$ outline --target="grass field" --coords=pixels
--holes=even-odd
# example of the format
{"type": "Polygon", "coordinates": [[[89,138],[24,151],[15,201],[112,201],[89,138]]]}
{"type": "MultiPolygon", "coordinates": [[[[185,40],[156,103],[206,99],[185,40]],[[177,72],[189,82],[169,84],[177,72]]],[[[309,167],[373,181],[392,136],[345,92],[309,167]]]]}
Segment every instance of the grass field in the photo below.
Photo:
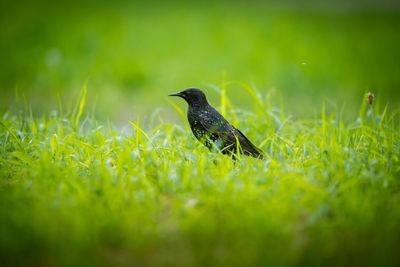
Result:
{"type": "Polygon", "coordinates": [[[84,89],[73,112],[48,114],[39,119],[29,118],[29,109],[18,115],[4,114],[1,119],[0,152],[1,189],[0,200],[0,247],[2,263],[47,266],[70,265],[114,265],[128,266],[159,265],[167,266],[234,265],[310,266],[347,265],[397,266],[400,261],[398,252],[400,248],[400,144],[398,112],[386,113],[387,109],[377,110],[362,99],[360,111],[351,123],[345,123],[338,112],[327,113],[322,103],[319,118],[307,121],[294,120],[248,88],[254,97],[254,112],[237,111],[229,107],[230,100],[225,98],[227,116],[268,154],[266,161],[243,157],[234,162],[229,157],[210,152],[188,134],[188,128],[161,122],[147,132],[141,129],[140,120],[132,122],[128,134],[109,125],[101,125],[92,116],[81,117],[85,99],[84,89]]]}
{"type": "Polygon", "coordinates": [[[400,266],[400,248],[400,7],[393,1],[209,1],[153,1],[146,3],[131,1],[25,1],[0,2],[0,169],[0,266],[400,266]],[[205,91],[210,103],[266,153],[266,160],[259,160],[242,156],[236,161],[208,149],[195,140],[186,122],[186,102],[166,95],[188,87],[199,87],[205,91]],[[365,97],[369,91],[376,95],[371,105],[365,97]]]}

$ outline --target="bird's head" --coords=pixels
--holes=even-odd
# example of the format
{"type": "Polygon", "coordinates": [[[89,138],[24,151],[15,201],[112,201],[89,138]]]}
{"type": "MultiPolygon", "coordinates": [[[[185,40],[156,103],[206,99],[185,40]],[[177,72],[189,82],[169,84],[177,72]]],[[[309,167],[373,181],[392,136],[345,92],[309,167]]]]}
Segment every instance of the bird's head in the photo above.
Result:
{"type": "Polygon", "coordinates": [[[203,106],[208,104],[205,94],[199,89],[195,88],[189,88],[177,93],[169,94],[169,96],[178,96],[186,100],[187,103],[192,106],[203,106]]]}

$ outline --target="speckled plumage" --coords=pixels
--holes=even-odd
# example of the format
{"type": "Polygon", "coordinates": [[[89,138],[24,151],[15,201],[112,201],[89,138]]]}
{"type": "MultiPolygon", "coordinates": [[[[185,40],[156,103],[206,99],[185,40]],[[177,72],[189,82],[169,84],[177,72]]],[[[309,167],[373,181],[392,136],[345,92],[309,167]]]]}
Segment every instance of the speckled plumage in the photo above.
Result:
{"type": "Polygon", "coordinates": [[[190,126],[193,133],[197,139],[210,149],[211,149],[215,146],[223,153],[232,155],[233,158],[239,149],[240,153],[257,158],[263,159],[263,152],[249,141],[243,133],[233,126],[216,110],[210,105],[209,105],[205,95],[200,89],[194,88],[188,88],[181,92],[169,95],[171,96],[178,96],[185,99],[189,106],[187,115],[190,126]],[[240,146],[237,145],[237,141],[239,141],[240,146]]]}

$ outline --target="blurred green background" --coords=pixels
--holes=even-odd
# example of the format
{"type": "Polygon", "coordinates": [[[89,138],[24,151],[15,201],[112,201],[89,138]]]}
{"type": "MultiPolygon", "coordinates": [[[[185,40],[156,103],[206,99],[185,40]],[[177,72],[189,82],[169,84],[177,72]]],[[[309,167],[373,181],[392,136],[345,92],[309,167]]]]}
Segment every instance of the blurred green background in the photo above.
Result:
{"type": "MultiPolygon", "coordinates": [[[[322,102],[333,103],[350,114],[358,110],[363,93],[370,91],[375,93],[382,104],[390,103],[392,107],[399,103],[400,67],[400,18],[399,5],[394,1],[281,1],[269,2],[209,1],[193,2],[175,1],[138,3],[130,1],[88,1],[84,2],[22,1],[5,1],[1,4],[0,29],[0,86],[1,112],[15,108],[15,100],[25,99],[36,115],[58,108],[58,96],[66,110],[75,101],[84,83],[88,85],[88,106],[100,118],[122,123],[139,116],[146,117],[160,106],[164,119],[170,114],[176,119],[178,115],[168,103],[166,94],[190,87],[198,87],[204,89],[214,105],[219,106],[217,88],[225,81],[239,81],[249,84],[263,94],[271,93],[277,106],[283,106],[297,117],[312,116],[315,110],[320,110],[322,102]]],[[[238,109],[251,109],[251,97],[236,84],[228,84],[226,93],[238,109]]],[[[176,101],[181,107],[185,107],[184,101],[176,101]]]]}

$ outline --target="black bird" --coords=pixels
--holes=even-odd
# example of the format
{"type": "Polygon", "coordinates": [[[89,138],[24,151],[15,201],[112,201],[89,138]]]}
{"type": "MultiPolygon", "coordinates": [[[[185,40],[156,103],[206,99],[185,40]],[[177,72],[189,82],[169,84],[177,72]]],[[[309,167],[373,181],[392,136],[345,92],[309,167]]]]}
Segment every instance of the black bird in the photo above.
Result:
{"type": "Polygon", "coordinates": [[[189,88],[177,93],[169,94],[169,96],[178,96],[186,100],[188,104],[188,111],[187,115],[190,126],[193,133],[197,139],[210,149],[215,146],[224,154],[230,154],[234,159],[237,152],[257,158],[263,159],[264,153],[249,141],[244,134],[233,126],[216,110],[209,104],[204,93],[200,89],[194,88],[189,88]],[[237,143],[239,140],[239,146],[237,143]]]}

